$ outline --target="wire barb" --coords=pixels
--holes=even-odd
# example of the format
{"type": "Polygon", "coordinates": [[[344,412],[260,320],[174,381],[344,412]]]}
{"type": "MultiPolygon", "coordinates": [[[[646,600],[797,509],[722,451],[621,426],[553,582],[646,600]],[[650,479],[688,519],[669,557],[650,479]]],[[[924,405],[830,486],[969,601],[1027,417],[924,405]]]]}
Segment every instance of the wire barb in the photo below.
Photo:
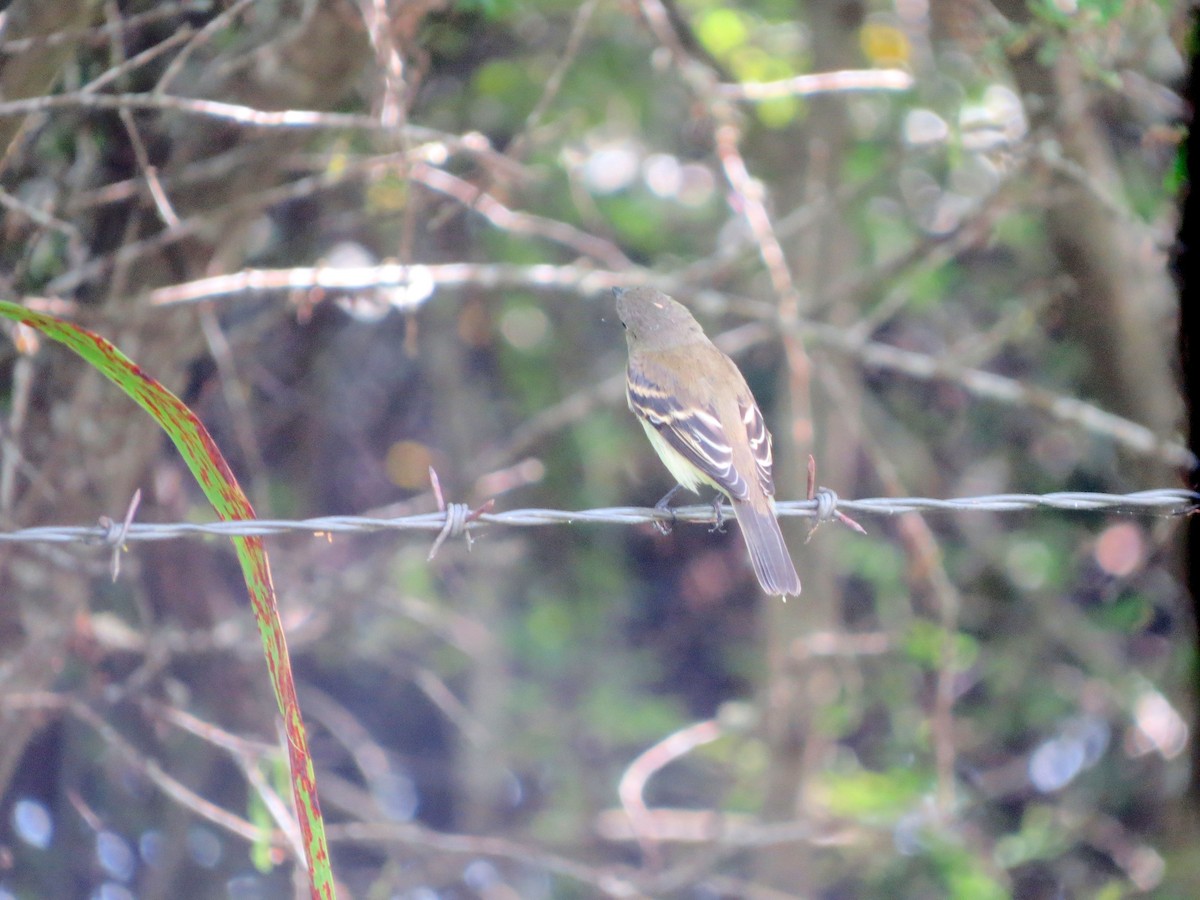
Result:
{"type": "Polygon", "coordinates": [[[866,530],[856,521],[838,509],[839,496],[832,489],[816,486],[816,463],[813,455],[809,454],[807,464],[807,499],[814,504],[814,521],[805,539],[806,544],[810,541],[820,525],[826,522],[837,520],[859,534],[866,535],[866,530]]]}
{"type": "Polygon", "coordinates": [[[468,518],[472,511],[469,505],[464,503],[451,503],[444,508],[445,516],[445,523],[434,542],[428,554],[427,561],[432,561],[443,543],[450,537],[458,537],[466,535],[469,548],[473,540],[466,530],[468,518]]]}
{"type": "Polygon", "coordinates": [[[837,506],[838,496],[833,490],[826,488],[819,488],[815,493],[816,509],[815,516],[817,524],[832,521],[838,513],[837,506]]]}
{"type": "Polygon", "coordinates": [[[128,505],[124,518],[120,521],[115,521],[107,516],[101,516],[98,521],[103,533],[101,539],[103,543],[112,547],[112,553],[110,565],[112,580],[115,584],[119,576],[121,552],[126,549],[126,543],[136,511],[140,504],[141,496],[141,488],[135,490],[128,505]]]}
{"type": "Polygon", "coordinates": [[[490,499],[474,511],[467,503],[446,503],[442,491],[436,471],[430,466],[429,471],[431,484],[439,510],[444,514],[444,523],[431,548],[426,560],[431,562],[444,542],[451,537],[465,537],[469,551],[473,543],[473,539],[468,530],[468,525],[494,509],[495,503],[494,499],[490,499]]]}

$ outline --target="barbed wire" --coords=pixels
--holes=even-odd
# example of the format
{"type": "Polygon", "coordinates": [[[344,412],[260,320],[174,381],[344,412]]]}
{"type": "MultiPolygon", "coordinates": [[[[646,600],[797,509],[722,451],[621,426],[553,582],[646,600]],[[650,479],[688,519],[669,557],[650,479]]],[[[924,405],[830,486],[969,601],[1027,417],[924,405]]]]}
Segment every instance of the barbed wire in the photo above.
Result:
{"type": "MultiPolygon", "coordinates": [[[[40,526],[0,533],[0,543],[77,543],[112,546],[135,542],[169,540],[200,535],[225,537],[297,534],[324,535],[400,531],[438,532],[451,537],[491,525],[522,527],[581,524],[713,523],[713,504],[664,509],[640,507],[615,507],[573,511],[531,508],[494,512],[486,505],[475,510],[466,504],[450,503],[444,510],[395,517],[329,516],[297,520],[250,519],[195,523],[139,523],[104,519],[94,526],[40,526]]],[[[848,513],[889,516],[912,512],[960,511],[979,512],[1010,512],[1045,509],[1079,512],[1111,511],[1132,514],[1179,516],[1200,510],[1200,493],[1182,489],[1157,489],[1125,494],[1062,492],[1043,494],[999,494],[947,499],[900,497],[841,500],[829,489],[820,489],[813,500],[777,502],[780,517],[810,517],[822,523],[848,513]]],[[[733,511],[726,505],[722,511],[730,518],[733,511]]]]}

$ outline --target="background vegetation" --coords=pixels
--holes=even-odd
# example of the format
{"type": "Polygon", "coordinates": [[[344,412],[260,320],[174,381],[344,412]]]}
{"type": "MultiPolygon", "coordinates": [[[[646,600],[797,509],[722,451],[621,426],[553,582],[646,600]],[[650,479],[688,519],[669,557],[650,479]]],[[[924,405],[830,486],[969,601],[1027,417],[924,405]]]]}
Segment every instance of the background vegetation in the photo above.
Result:
{"type": "MultiPolygon", "coordinates": [[[[1173,238],[1188,5],[1163,2],[714,2],[506,0],[153,2],[16,0],[0,13],[0,287],[7,297],[99,330],[198,410],[264,517],[432,511],[431,464],[448,499],[509,509],[649,505],[671,485],[620,397],[624,347],[608,288],[649,282],[688,302],[741,363],[774,429],[780,498],[805,497],[807,455],[843,498],[1172,487],[1187,464],[1170,349],[1177,309],[1166,261],[1173,238]]],[[[1179,521],[1141,515],[983,512],[860,517],[868,537],[826,524],[805,545],[803,520],[785,525],[806,589],[800,601],[768,601],[758,592],[738,534],[602,525],[482,530],[427,559],[430,540],[391,533],[269,541],[342,893],[354,897],[929,897],[1192,896],[1197,879],[1196,828],[1188,804],[1194,622],[1181,577],[1179,521]]],[[[114,583],[103,549],[0,543],[0,897],[267,897],[307,890],[285,840],[248,840],[286,797],[276,709],[232,549],[217,539],[135,544],[114,583]]],[[[0,351],[0,510],[5,530],[120,517],[141,487],[140,522],[212,518],[156,426],[74,357],[13,330],[0,351]]]]}

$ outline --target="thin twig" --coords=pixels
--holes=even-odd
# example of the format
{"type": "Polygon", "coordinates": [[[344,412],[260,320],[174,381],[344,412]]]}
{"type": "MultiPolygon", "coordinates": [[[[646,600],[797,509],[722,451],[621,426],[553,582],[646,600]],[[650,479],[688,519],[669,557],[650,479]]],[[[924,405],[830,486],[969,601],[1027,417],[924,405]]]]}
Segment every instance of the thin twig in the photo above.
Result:
{"type": "Polygon", "coordinates": [[[532,136],[550,106],[556,98],[569,68],[575,61],[581,48],[583,39],[598,4],[599,0],[584,0],[577,12],[565,45],[560,54],[555,68],[547,79],[541,95],[527,117],[520,131],[506,150],[506,156],[519,161],[532,141],[532,136]]]}
{"type": "Polygon", "coordinates": [[[497,228],[515,234],[539,237],[566,247],[583,256],[590,257],[605,267],[619,271],[632,268],[633,264],[615,243],[577,228],[568,223],[534,214],[510,209],[489,193],[441,168],[424,163],[416,163],[408,172],[409,177],[431,189],[454,199],[466,207],[482,215],[497,228]]]}
{"type": "Polygon", "coordinates": [[[165,771],[157,761],[146,756],[82,700],[51,693],[37,693],[13,694],[0,699],[0,705],[9,710],[29,710],[66,712],[88,725],[113,749],[147,779],[173,800],[202,818],[251,842],[273,837],[256,825],[220,807],[191,790],[165,771]]]}
{"type": "Polygon", "coordinates": [[[627,875],[615,868],[608,869],[592,867],[543,849],[502,838],[440,832],[414,823],[370,822],[349,822],[327,825],[326,833],[331,843],[373,844],[410,846],[449,854],[490,857],[513,860],[590,886],[608,896],[624,898],[642,898],[646,896],[627,875]]]}
{"type": "Polygon", "coordinates": [[[186,62],[194,52],[212,39],[216,33],[228,27],[237,16],[255,0],[237,0],[231,6],[212,19],[191,37],[189,41],[173,59],[157,82],[154,93],[163,95],[170,85],[181,72],[186,62]]]}
{"type": "MultiPolygon", "coordinates": [[[[46,49],[68,43],[98,44],[111,39],[113,32],[112,24],[85,29],[69,29],[31,37],[0,42],[0,56],[17,55],[37,48],[46,49]]],[[[193,2],[166,2],[160,0],[151,11],[125,16],[116,27],[126,33],[144,25],[191,13],[209,11],[212,5],[210,0],[197,0],[193,2]]]]}
{"type": "Polygon", "coordinates": [[[80,243],[82,239],[78,228],[72,223],[56,217],[23,201],[0,187],[0,206],[12,212],[25,217],[41,227],[55,232],[65,237],[74,244],[80,243]]]}
{"type": "Polygon", "coordinates": [[[910,89],[915,81],[909,72],[896,69],[875,69],[871,70],[846,70],[806,74],[771,82],[724,84],[717,86],[720,96],[737,100],[758,101],[793,96],[811,96],[816,94],[873,91],[898,91],[910,89]]]}
{"type": "MultiPolygon", "coordinates": [[[[520,287],[534,290],[561,291],[584,296],[598,294],[614,287],[655,286],[667,293],[689,295],[714,307],[729,308],[727,298],[715,292],[696,292],[672,280],[637,271],[618,273],[577,266],[453,263],[432,265],[387,263],[368,267],[306,267],[272,270],[253,269],[159,288],[148,295],[150,305],[169,306],[246,293],[324,289],[343,291],[404,287],[389,298],[395,307],[408,310],[421,304],[438,289],[470,285],[486,289],[520,287]]],[[[1057,420],[1110,439],[1128,451],[1160,461],[1172,467],[1192,469],[1200,462],[1185,445],[1156,435],[1151,429],[1078,399],[1019,382],[1011,378],[857,336],[837,326],[799,320],[795,325],[796,334],[853,356],[870,368],[898,372],[920,380],[946,380],[975,396],[1014,406],[1032,408],[1057,420]]],[[[769,304],[742,304],[737,307],[764,320],[777,319],[777,310],[769,304]]],[[[57,302],[52,299],[26,298],[26,304],[36,308],[57,302]]],[[[748,346],[776,333],[758,325],[761,334],[743,345],[748,346]]]]}
{"type": "Polygon", "coordinates": [[[79,94],[92,94],[126,74],[152,61],[159,56],[191,38],[194,30],[189,26],[184,25],[170,36],[138,54],[115,65],[79,89],[79,94]]]}
{"type": "Polygon", "coordinates": [[[644,796],[645,787],[653,775],[671,763],[699,747],[717,740],[724,732],[718,719],[710,719],[692,724],[669,735],[638,755],[627,767],[619,782],[618,795],[650,868],[657,870],[661,867],[661,855],[654,827],[655,822],[644,796]]]}

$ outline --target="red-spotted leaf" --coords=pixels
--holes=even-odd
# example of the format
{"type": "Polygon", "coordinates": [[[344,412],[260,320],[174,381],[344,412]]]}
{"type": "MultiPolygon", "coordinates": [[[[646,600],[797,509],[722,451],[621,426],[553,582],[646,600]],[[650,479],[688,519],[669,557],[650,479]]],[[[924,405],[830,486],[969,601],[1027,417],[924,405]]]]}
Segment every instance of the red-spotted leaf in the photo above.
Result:
{"type": "MultiPolygon", "coordinates": [[[[253,519],[253,509],[205,427],[182,401],[143,371],[106,339],[66,321],[1,300],[0,313],[64,344],[116,384],[155,419],[173,441],[221,520],[253,519]]],[[[318,803],[314,771],[296,695],[294,681],[265,548],[260,537],[232,537],[244,575],[266,655],[270,675],[287,734],[293,792],[301,826],[314,898],[334,898],[334,885],[322,817],[318,803]]]]}

